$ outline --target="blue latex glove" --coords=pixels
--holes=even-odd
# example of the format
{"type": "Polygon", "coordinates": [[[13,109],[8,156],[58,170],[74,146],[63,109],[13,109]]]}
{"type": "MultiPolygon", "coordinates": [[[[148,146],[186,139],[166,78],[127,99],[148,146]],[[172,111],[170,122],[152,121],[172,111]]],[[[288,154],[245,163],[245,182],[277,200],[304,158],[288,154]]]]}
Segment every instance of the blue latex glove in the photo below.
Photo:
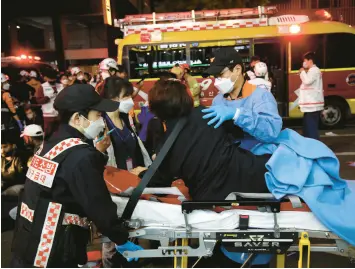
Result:
{"type": "Polygon", "coordinates": [[[24,129],[22,122],[19,120],[17,120],[17,123],[20,130],[22,132],[24,129]]]}
{"type": "MultiPolygon", "coordinates": [[[[143,248],[142,247],[131,242],[132,241],[128,241],[123,245],[119,245],[121,246],[116,245],[116,249],[122,256],[125,251],[132,251],[143,250],[143,248]]],[[[129,262],[134,261],[132,260],[138,261],[138,258],[127,258],[128,263],[129,262]]]]}
{"type": "Polygon", "coordinates": [[[218,106],[211,106],[210,108],[204,109],[201,111],[204,113],[209,113],[205,115],[204,114],[203,119],[207,119],[212,118],[208,123],[208,125],[212,125],[217,122],[217,124],[213,128],[217,128],[221,126],[223,122],[230,120],[232,120],[236,113],[236,108],[220,105],[218,106]]]}

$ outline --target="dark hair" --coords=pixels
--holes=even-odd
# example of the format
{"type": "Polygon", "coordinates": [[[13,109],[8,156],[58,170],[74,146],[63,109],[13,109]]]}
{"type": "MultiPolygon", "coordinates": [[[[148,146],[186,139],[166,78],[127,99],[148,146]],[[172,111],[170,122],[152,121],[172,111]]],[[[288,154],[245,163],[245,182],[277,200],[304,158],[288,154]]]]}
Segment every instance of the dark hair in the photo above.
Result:
{"type": "Polygon", "coordinates": [[[59,78],[61,80],[65,75],[68,79],[69,75],[68,73],[62,73],[59,78]]]}
{"type": "Polygon", "coordinates": [[[118,72],[119,73],[127,73],[127,72],[126,68],[122,65],[117,65],[118,69],[117,73],[118,72]]]}
{"type": "Polygon", "coordinates": [[[90,73],[86,72],[84,72],[84,76],[87,76],[88,77],[88,81],[90,81],[92,77],[90,73]]]}
{"type": "Polygon", "coordinates": [[[58,111],[59,122],[63,124],[68,124],[69,122],[69,121],[73,115],[73,114],[78,113],[86,118],[87,118],[89,113],[90,109],[85,109],[87,110],[77,111],[59,110],[58,111]]]}
{"type": "Polygon", "coordinates": [[[176,79],[177,78],[176,74],[166,71],[161,71],[163,72],[159,72],[157,75],[157,78],[161,80],[167,80],[172,78],[176,79]]]}
{"type": "Polygon", "coordinates": [[[254,55],[253,57],[252,55],[250,62],[259,61],[260,61],[260,57],[256,55],[254,55]]]}
{"type": "Polygon", "coordinates": [[[35,111],[34,110],[31,106],[30,104],[26,104],[25,106],[24,104],[24,110],[25,112],[29,110],[35,111]]]}
{"type": "Polygon", "coordinates": [[[148,97],[150,110],[161,120],[165,120],[187,116],[191,111],[193,107],[193,100],[187,89],[185,85],[180,82],[176,80],[160,80],[156,82],[151,91],[149,91],[148,97]]]}
{"type": "Polygon", "coordinates": [[[38,141],[39,142],[43,142],[43,136],[31,136],[32,140],[38,141]]]}
{"type": "Polygon", "coordinates": [[[128,81],[116,76],[112,76],[114,77],[109,77],[105,79],[105,81],[103,91],[103,97],[107,99],[112,99],[118,97],[120,97],[121,93],[124,92],[123,97],[132,95],[133,93],[133,85],[128,81]]]}
{"type": "Polygon", "coordinates": [[[42,75],[51,79],[56,79],[58,74],[58,72],[52,68],[48,67],[46,69],[45,67],[42,71],[42,75]]]}
{"type": "Polygon", "coordinates": [[[312,60],[314,63],[315,61],[316,56],[314,52],[306,52],[308,53],[304,54],[303,59],[310,60],[312,60]]]}
{"type": "Polygon", "coordinates": [[[238,63],[231,65],[227,66],[228,70],[229,69],[232,73],[234,69],[237,65],[240,65],[242,70],[242,73],[244,73],[245,69],[244,63],[238,63]]]}

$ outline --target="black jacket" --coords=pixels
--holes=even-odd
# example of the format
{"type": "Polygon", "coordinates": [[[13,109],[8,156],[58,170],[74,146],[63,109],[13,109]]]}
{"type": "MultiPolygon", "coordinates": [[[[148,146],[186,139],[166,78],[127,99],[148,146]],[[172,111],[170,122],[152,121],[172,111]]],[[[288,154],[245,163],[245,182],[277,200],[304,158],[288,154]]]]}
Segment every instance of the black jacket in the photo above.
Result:
{"type": "MultiPolygon", "coordinates": [[[[208,120],[203,119],[202,107],[197,107],[192,111],[188,117],[188,121],[176,140],[162,164],[158,172],[152,179],[149,186],[169,186],[174,178],[180,178],[184,180],[190,192],[191,197],[195,200],[224,200],[226,196],[232,192],[268,192],[265,181],[264,175],[266,171],[265,165],[271,155],[259,156],[255,156],[250,152],[239,148],[237,144],[233,143],[233,137],[228,134],[224,128],[215,129],[207,124],[208,120]]],[[[167,131],[166,138],[171,132],[178,120],[171,120],[167,122],[167,131]]]]}
{"type": "MultiPolygon", "coordinates": [[[[100,232],[107,236],[112,241],[119,245],[125,243],[128,237],[128,233],[123,227],[121,222],[117,215],[117,205],[113,203],[105,183],[103,176],[105,166],[107,162],[107,156],[103,154],[90,145],[80,146],[69,149],[67,157],[63,160],[58,169],[55,178],[55,183],[52,187],[52,199],[66,206],[66,210],[82,217],[88,217],[96,225],[100,232]]],[[[58,143],[68,138],[81,138],[85,141],[81,133],[68,125],[64,124],[59,126],[59,129],[45,142],[41,155],[42,156],[46,153],[58,143]]],[[[25,188],[31,188],[31,185],[38,184],[27,179],[25,188]]]]}

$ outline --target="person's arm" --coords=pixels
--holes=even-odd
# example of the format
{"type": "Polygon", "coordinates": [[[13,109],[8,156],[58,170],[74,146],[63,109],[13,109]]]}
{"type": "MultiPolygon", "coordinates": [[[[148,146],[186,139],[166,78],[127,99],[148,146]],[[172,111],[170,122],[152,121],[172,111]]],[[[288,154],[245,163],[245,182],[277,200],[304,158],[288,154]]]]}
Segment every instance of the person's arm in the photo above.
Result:
{"type": "Polygon", "coordinates": [[[320,72],[319,69],[315,68],[310,68],[307,73],[303,70],[300,74],[300,76],[301,80],[304,85],[310,85],[314,82],[315,82],[318,77],[320,76],[320,72]]]}
{"type": "Polygon", "coordinates": [[[233,119],[235,124],[243,129],[243,131],[249,134],[259,140],[263,142],[271,142],[277,138],[282,128],[282,119],[278,112],[277,104],[276,101],[270,92],[265,91],[263,94],[259,104],[257,104],[253,107],[248,107],[244,106],[237,108],[235,115],[233,119]]]}
{"type": "Polygon", "coordinates": [[[199,96],[199,95],[201,91],[199,83],[194,78],[190,78],[188,82],[191,93],[193,97],[199,96]]]}
{"type": "Polygon", "coordinates": [[[13,100],[11,96],[8,92],[4,92],[2,97],[8,108],[12,114],[13,118],[17,121],[21,121],[20,120],[16,112],[16,109],[14,105],[13,100]]]}
{"type": "Polygon", "coordinates": [[[89,219],[93,221],[101,233],[108,237],[112,241],[118,245],[121,245],[127,242],[128,233],[122,222],[117,215],[117,207],[111,198],[107,188],[103,177],[105,162],[106,159],[102,156],[100,152],[91,151],[83,156],[76,156],[77,162],[72,162],[75,160],[68,159],[67,162],[75,163],[75,167],[72,167],[72,172],[65,179],[69,186],[71,192],[83,209],[89,218],[89,219]]]}
{"type": "Polygon", "coordinates": [[[37,103],[40,104],[45,104],[49,102],[50,100],[50,98],[44,95],[44,90],[42,86],[41,86],[35,94],[36,100],[37,103]]]}

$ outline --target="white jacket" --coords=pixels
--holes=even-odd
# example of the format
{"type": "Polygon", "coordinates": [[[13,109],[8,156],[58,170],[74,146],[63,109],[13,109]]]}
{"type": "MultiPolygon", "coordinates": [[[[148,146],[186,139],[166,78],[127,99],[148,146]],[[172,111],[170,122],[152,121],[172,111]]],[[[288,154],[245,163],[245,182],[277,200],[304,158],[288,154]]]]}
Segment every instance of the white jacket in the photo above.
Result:
{"type": "Polygon", "coordinates": [[[56,83],[56,88],[57,92],[56,94],[52,86],[47,82],[46,82],[42,84],[43,92],[44,96],[49,98],[51,100],[47,103],[42,105],[43,116],[46,117],[56,117],[58,116],[58,112],[53,108],[54,101],[58,93],[63,89],[63,85],[58,83],[56,83]]]}
{"type": "Polygon", "coordinates": [[[266,79],[259,78],[255,78],[250,80],[249,79],[248,83],[254,85],[258,86],[259,87],[265,88],[267,91],[271,92],[271,86],[272,88],[271,82],[266,80],[266,79]]]}
{"type": "Polygon", "coordinates": [[[300,89],[299,98],[299,104],[301,112],[311,112],[320,111],[324,109],[324,95],[323,88],[322,75],[320,69],[314,64],[307,72],[303,71],[299,74],[302,82],[300,89]]]}

